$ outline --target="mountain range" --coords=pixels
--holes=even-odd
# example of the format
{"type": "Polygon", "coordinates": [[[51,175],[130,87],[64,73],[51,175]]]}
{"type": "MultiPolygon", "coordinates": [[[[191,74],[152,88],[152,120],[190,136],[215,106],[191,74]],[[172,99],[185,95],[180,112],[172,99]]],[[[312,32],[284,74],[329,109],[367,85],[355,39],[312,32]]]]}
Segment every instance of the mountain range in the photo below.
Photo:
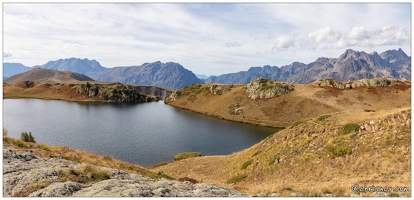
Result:
{"type": "Polygon", "coordinates": [[[168,89],[178,89],[193,84],[202,84],[204,82],[196,77],[194,73],[186,69],[178,63],[169,62],[167,63],[162,63],[159,61],[152,63],[144,63],[143,65],[137,66],[120,67],[110,68],[103,67],[100,63],[95,60],[82,59],[76,58],[70,58],[66,59],[61,59],[54,61],[50,61],[45,64],[32,67],[28,67],[18,63],[3,63],[4,75],[4,80],[11,76],[37,68],[52,69],[62,71],[69,71],[84,74],[92,78],[97,81],[108,82],[120,82],[126,84],[135,84],[156,86],[168,89]]]}
{"type": "Polygon", "coordinates": [[[384,77],[389,77],[401,79],[411,80],[411,57],[407,56],[401,49],[395,50],[389,50],[379,54],[375,52],[369,54],[362,51],[356,51],[349,49],[338,58],[326,58],[322,57],[317,59],[313,62],[308,64],[297,62],[280,67],[266,65],[262,67],[252,67],[247,71],[242,71],[235,73],[224,74],[219,76],[212,76],[205,80],[206,83],[241,84],[246,84],[256,78],[260,77],[279,81],[302,84],[310,83],[321,79],[328,78],[343,82],[343,81],[356,80],[365,78],[384,77]]]}
{"type": "Polygon", "coordinates": [[[118,82],[129,84],[149,85],[172,89],[178,89],[193,84],[211,83],[234,84],[246,84],[256,78],[265,78],[279,81],[302,84],[310,83],[325,78],[331,78],[338,81],[344,81],[355,80],[365,78],[384,77],[411,80],[411,57],[406,55],[401,49],[395,50],[389,50],[379,54],[375,52],[369,54],[363,51],[355,51],[350,48],[337,58],[329,58],[321,57],[308,64],[296,62],[281,67],[266,65],[262,67],[251,67],[247,71],[243,71],[215,76],[206,77],[202,75],[196,75],[179,64],[171,62],[163,63],[159,62],[147,63],[137,66],[131,66],[108,68],[101,66],[98,61],[85,59],[75,58],[61,59],[54,61],[50,61],[45,64],[32,67],[28,67],[18,63],[3,63],[3,76],[8,77],[36,68],[42,68],[76,72],[87,75],[97,81],[118,82]]]}
{"type": "Polygon", "coordinates": [[[152,63],[145,63],[139,66],[121,67],[109,68],[104,71],[95,73],[89,76],[97,81],[118,82],[129,84],[153,85],[165,88],[176,89],[184,87],[193,84],[200,84],[205,83],[197,78],[194,73],[186,69],[182,66],[180,64],[171,62],[166,63],[162,63],[159,61],[152,63]]]}
{"type": "Polygon", "coordinates": [[[34,66],[34,68],[38,68],[53,69],[61,71],[69,71],[84,74],[88,76],[92,75],[92,74],[100,72],[105,70],[108,68],[102,67],[100,63],[95,60],[82,59],[76,58],[71,58],[67,59],[61,59],[54,61],[50,61],[45,64],[41,65],[34,66]]]}

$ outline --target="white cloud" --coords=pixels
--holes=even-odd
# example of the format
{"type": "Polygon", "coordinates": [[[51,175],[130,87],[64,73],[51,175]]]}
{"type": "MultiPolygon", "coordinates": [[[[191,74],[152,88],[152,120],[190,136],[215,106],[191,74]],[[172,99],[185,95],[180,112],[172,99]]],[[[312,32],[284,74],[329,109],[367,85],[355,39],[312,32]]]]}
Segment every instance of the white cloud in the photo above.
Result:
{"type": "Polygon", "coordinates": [[[327,28],[321,28],[316,31],[312,32],[308,34],[308,39],[312,42],[317,43],[322,42],[326,42],[331,43],[336,41],[341,38],[341,33],[331,29],[330,27],[325,27],[327,28]]]}
{"type": "Polygon", "coordinates": [[[166,62],[173,61],[182,64],[194,72],[205,74],[218,74],[246,70],[249,66],[269,65],[285,65],[295,61],[305,62],[312,61],[317,57],[337,57],[346,48],[363,48],[379,52],[383,49],[401,48],[409,55],[410,47],[411,4],[349,4],[345,3],[331,4],[274,3],[200,4],[159,3],[105,4],[100,3],[80,4],[75,3],[65,4],[55,3],[51,4],[5,3],[3,7],[3,49],[13,53],[13,57],[7,57],[8,61],[19,62],[29,66],[44,64],[50,60],[71,57],[80,57],[98,60],[105,67],[137,65],[147,62],[159,61],[166,62]]]}
{"type": "Polygon", "coordinates": [[[332,44],[332,48],[346,48],[355,46],[360,47],[370,47],[390,45],[390,46],[397,45],[408,45],[411,39],[409,31],[405,29],[401,30],[395,26],[385,26],[381,29],[366,30],[362,25],[358,27],[353,27],[346,35],[346,36],[337,41],[332,44]]]}
{"type": "Polygon", "coordinates": [[[285,50],[293,46],[295,42],[295,38],[292,36],[287,35],[283,35],[274,40],[274,49],[281,50],[285,50]]]}
{"type": "Polygon", "coordinates": [[[338,31],[333,30],[329,27],[321,28],[308,34],[307,40],[298,40],[300,48],[321,49],[325,50],[334,49],[342,49],[354,47],[367,47],[372,48],[380,46],[384,46],[389,45],[389,46],[398,45],[408,45],[410,42],[410,32],[406,29],[401,30],[396,26],[385,26],[380,29],[374,29],[370,30],[362,26],[354,26],[347,32],[342,33],[338,31]]]}
{"type": "Polygon", "coordinates": [[[369,33],[368,32],[365,28],[366,27],[360,26],[356,26],[358,27],[353,27],[349,33],[348,31],[347,38],[352,39],[361,40],[359,39],[364,39],[369,37],[369,33]]]}

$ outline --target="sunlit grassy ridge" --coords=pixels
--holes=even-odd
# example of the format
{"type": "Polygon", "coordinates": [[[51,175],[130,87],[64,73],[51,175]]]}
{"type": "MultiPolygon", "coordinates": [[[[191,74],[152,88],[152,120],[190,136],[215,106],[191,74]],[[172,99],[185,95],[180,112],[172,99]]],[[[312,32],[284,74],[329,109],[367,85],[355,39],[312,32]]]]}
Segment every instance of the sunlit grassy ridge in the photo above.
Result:
{"type": "MultiPolygon", "coordinates": [[[[399,84],[384,87],[380,86],[374,87],[359,87],[351,89],[339,89],[330,86],[322,87],[312,84],[303,85],[301,84],[295,84],[293,90],[281,95],[277,95],[271,98],[262,98],[250,99],[249,94],[246,90],[246,85],[207,84],[203,85],[197,84],[191,85],[176,91],[173,95],[166,99],[165,102],[170,105],[223,119],[266,126],[281,127],[288,127],[313,118],[326,117],[338,112],[351,111],[362,112],[361,119],[370,114],[397,108],[401,108],[410,107],[411,97],[411,83],[400,81],[399,84]]],[[[355,113],[354,118],[360,118],[355,113]]]]}
{"type": "MultiPolygon", "coordinates": [[[[341,120],[344,114],[337,114],[323,120],[314,119],[306,121],[292,128],[286,129],[272,135],[261,142],[243,151],[227,156],[210,156],[198,158],[192,158],[168,164],[155,169],[155,171],[163,171],[173,176],[185,176],[234,188],[254,195],[258,194],[268,196],[277,194],[283,196],[348,196],[352,195],[371,196],[376,194],[370,193],[353,193],[350,188],[355,184],[366,185],[391,186],[391,187],[404,186],[411,187],[411,109],[397,109],[392,113],[380,117],[351,122],[358,125],[357,129],[349,123],[344,124],[341,120]],[[344,127],[352,126],[344,132],[344,127]]],[[[396,192],[386,195],[399,196],[411,196],[410,192],[396,192]]]]}

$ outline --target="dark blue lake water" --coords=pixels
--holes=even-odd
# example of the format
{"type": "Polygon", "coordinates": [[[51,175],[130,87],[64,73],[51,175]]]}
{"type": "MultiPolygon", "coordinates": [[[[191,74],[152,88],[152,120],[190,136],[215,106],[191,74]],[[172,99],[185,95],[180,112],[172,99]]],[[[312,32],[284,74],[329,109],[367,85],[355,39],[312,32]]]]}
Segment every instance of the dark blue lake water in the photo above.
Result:
{"type": "Polygon", "coordinates": [[[184,152],[199,152],[205,155],[217,155],[230,154],[247,148],[260,141],[279,129],[232,122],[214,118],[166,105],[162,101],[150,103],[124,103],[120,104],[108,103],[83,103],[52,100],[26,99],[4,99],[3,104],[3,127],[8,130],[9,137],[20,138],[20,132],[31,132],[37,142],[51,145],[64,146],[100,155],[110,155],[117,159],[147,167],[163,161],[169,162],[173,160],[174,155],[184,152]]]}

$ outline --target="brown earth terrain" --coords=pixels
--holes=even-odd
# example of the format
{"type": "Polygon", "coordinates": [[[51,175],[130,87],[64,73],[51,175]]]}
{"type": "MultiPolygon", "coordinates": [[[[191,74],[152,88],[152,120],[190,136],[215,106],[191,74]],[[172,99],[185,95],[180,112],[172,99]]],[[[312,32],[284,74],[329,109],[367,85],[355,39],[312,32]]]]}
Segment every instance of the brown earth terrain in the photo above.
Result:
{"type": "Polygon", "coordinates": [[[48,99],[72,101],[108,102],[145,102],[158,101],[163,96],[171,92],[160,88],[150,88],[142,86],[134,86],[117,83],[90,82],[86,81],[73,83],[74,82],[64,83],[44,83],[29,81],[23,81],[16,84],[3,83],[3,98],[29,98],[48,99]],[[154,96],[149,94],[145,94],[139,91],[142,88],[146,89],[145,91],[159,96],[154,96]]]}
{"type": "Polygon", "coordinates": [[[249,98],[249,94],[246,90],[246,85],[230,85],[220,84],[192,85],[176,91],[171,97],[166,99],[165,103],[177,107],[220,118],[239,122],[250,123],[264,126],[281,127],[287,127],[298,121],[315,118],[324,114],[334,114],[340,112],[345,112],[350,114],[343,116],[353,118],[372,114],[377,115],[390,109],[410,107],[411,99],[411,83],[408,81],[399,81],[399,84],[388,86],[368,87],[364,86],[351,89],[340,89],[335,87],[329,86],[322,87],[315,84],[295,84],[293,90],[281,95],[277,95],[271,98],[259,98],[253,99],[249,98]]]}
{"type": "MultiPolygon", "coordinates": [[[[229,120],[266,126],[284,127],[285,129],[274,134],[248,149],[226,156],[205,156],[185,159],[159,165],[149,170],[155,174],[166,174],[175,179],[184,177],[198,182],[216,184],[256,196],[411,196],[411,83],[407,81],[380,79],[370,79],[346,83],[340,83],[325,80],[305,85],[281,83],[261,79],[246,85],[224,85],[220,84],[192,85],[175,91],[164,102],[170,105],[229,120]],[[359,191],[352,191],[353,186],[359,191]],[[372,189],[364,189],[364,185],[372,189]],[[393,188],[389,192],[388,187],[393,188]]],[[[5,98],[12,98],[16,93],[22,98],[47,98],[52,97],[66,99],[81,98],[76,96],[76,89],[67,84],[46,84],[35,83],[29,87],[24,82],[15,85],[4,83],[3,88],[5,98]]],[[[81,86],[82,92],[86,86],[81,86]]]]}
{"type": "Polygon", "coordinates": [[[231,187],[239,191],[255,196],[355,196],[411,196],[411,108],[399,108],[385,112],[370,112],[370,116],[357,116],[351,118],[349,113],[340,113],[329,115],[323,115],[317,119],[313,119],[301,122],[274,134],[248,149],[226,156],[208,156],[185,159],[154,168],[152,171],[165,173],[173,177],[189,177],[196,180],[220,185],[224,187],[231,187]],[[353,186],[359,188],[366,186],[392,187],[392,191],[352,191],[353,186]]]}

